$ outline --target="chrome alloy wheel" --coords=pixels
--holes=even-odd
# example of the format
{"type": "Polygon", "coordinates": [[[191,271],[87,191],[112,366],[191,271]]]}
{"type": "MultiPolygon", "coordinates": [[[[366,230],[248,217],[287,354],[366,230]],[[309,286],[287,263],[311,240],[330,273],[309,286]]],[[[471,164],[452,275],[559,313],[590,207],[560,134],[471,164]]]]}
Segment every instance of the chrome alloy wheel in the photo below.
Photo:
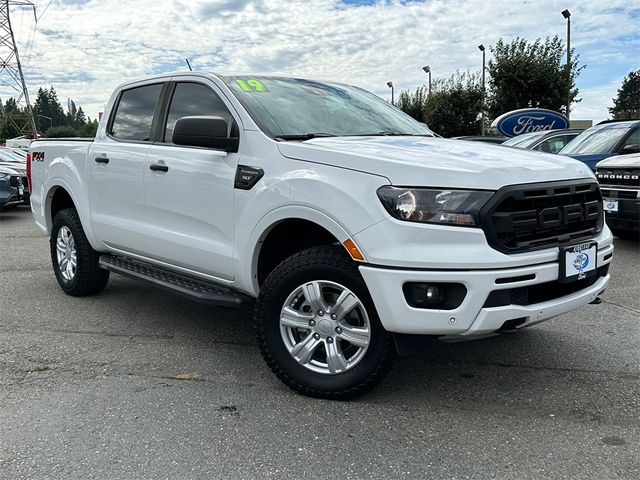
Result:
{"type": "Polygon", "coordinates": [[[311,281],[300,286],[291,293],[285,302],[280,315],[280,329],[282,338],[287,349],[293,358],[301,365],[314,372],[333,375],[343,373],[357,365],[365,355],[371,339],[371,329],[368,315],[360,299],[351,291],[338,283],[327,281],[311,281]]]}
{"type": "Polygon", "coordinates": [[[58,232],[56,240],[56,251],[58,266],[62,277],[67,281],[72,281],[76,273],[77,263],[77,255],[74,237],[70,229],[66,226],[62,226],[58,232]]]}

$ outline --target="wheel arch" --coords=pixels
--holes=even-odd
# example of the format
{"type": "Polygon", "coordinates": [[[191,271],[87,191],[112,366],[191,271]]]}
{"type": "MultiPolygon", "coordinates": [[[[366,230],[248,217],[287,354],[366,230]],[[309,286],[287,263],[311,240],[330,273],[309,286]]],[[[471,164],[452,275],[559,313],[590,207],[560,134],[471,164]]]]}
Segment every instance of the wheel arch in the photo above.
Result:
{"type": "Polygon", "coordinates": [[[286,257],[301,250],[314,246],[338,244],[352,238],[347,229],[335,220],[324,213],[307,206],[289,206],[279,208],[264,216],[254,229],[249,240],[244,258],[245,262],[241,269],[241,281],[244,285],[246,290],[257,296],[262,283],[270,271],[274,268],[286,257]],[[276,254],[267,262],[264,255],[276,254]],[[277,243],[283,239],[288,243],[283,246],[277,243]],[[302,232],[296,232],[296,229],[306,229],[302,232]]]}
{"type": "Polygon", "coordinates": [[[75,194],[74,191],[64,180],[58,178],[47,186],[46,194],[44,197],[44,219],[47,231],[50,232],[53,224],[53,220],[58,212],[65,208],[76,208],[84,231],[92,247],[95,248],[95,240],[90,222],[89,213],[86,208],[82,208],[82,203],[75,194]]]}

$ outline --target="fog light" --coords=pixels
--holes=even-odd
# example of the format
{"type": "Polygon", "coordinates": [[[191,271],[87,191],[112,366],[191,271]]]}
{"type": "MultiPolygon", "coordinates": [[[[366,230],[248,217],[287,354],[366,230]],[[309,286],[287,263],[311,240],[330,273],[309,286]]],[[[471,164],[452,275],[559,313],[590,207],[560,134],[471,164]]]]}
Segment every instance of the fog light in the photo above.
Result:
{"type": "Polygon", "coordinates": [[[464,285],[457,283],[424,283],[410,282],[403,285],[403,290],[406,301],[410,306],[415,308],[434,309],[451,310],[459,307],[466,296],[467,291],[464,285]]]}
{"type": "Polygon", "coordinates": [[[425,293],[426,293],[425,298],[426,303],[438,303],[442,300],[441,299],[440,291],[437,286],[427,286],[425,293]]]}

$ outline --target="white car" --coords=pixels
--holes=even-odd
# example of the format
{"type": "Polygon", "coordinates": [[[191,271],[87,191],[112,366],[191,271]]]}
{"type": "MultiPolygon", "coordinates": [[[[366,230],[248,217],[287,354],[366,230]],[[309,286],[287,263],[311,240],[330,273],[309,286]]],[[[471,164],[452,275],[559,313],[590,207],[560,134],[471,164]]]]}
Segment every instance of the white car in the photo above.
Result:
{"type": "Polygon", "coordinates": [[[617,237],[640,240],[640,153],[610,157],[597,163],[596,168],[596,175],[601,186],[602,193],[604,198],[603,203],[606,216],[606,222],[617,237]]]}
{"type": "Polygon", "coordinates": [[[471,338],[529,326],[593,302],[608,287],[613,237],[603,221],[602,200],[597,181],[587,166],[572,159],[475,143],[435,138],[430,130],[376,96],[357,87],[295,78],[235,76],[182,72],[129,81],[115,89],[93,140],[37,140],[30,147],[32,210],[37,224],[51,236],[53,269],[60,286],[69,295],[96,294],[106,286],[110,272],[127,275],[202,302],[231,307],[255,299],[255,322],[258,344],[268,365],[283,382],[303,394],[331,398],[349,398],[362,394],[378,383],[387,371],[394,351],[407,352],[423,337],[471,338]]]}

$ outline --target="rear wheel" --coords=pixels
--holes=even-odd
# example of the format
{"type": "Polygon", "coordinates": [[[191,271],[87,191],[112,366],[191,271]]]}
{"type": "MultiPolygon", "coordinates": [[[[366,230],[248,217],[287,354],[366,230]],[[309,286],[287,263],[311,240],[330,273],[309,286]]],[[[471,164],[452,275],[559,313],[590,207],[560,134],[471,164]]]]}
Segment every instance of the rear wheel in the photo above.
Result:
{"type": "Polygon", "coordinates": [[[73,209],[64,209],[56,214],[53,223],[50,241],[51,255],[54,272],[57,280],[62,289],[68,294],[74,296],[80,296],[98,293],[106,286],[109,276],[109,271],[99,268],[99,253],[92,248],[87,239],[81,224],[77,211],[73,209]]]}
{"type": "Polygon", "coordinates": [[[266,279],[256,305],[255,322],[259,345],[266,362],[278,377],[291,388],[309,396],[338,399],[348,399],[364,394],[380,382],[391,363],[392,353],[390,336],[382,327],[364,281],[353,262],[340,247],[315,247],[293,255],[280,264],[266,279]]]}

